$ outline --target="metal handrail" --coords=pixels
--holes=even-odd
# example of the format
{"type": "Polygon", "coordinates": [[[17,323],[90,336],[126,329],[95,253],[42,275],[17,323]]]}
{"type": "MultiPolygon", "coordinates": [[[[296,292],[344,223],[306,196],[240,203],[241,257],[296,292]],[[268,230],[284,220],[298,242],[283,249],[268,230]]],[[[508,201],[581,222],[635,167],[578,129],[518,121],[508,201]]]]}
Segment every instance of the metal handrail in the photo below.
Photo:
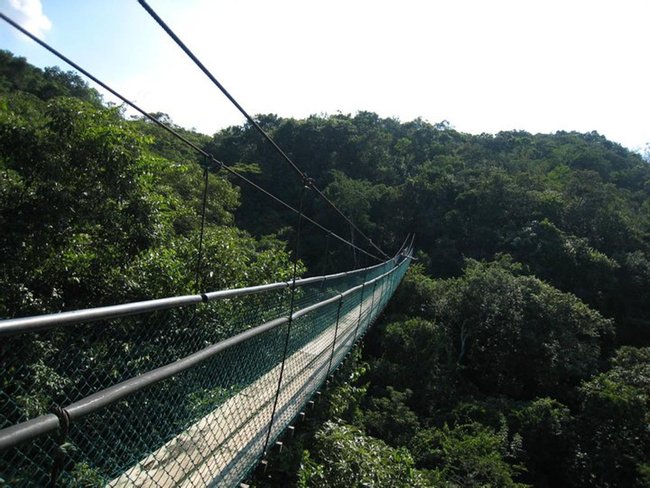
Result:
{"type": "MultiPolygon", "coordinates": [[[[0,337],[22,333],[40,331],[58,327],[74,325],[78,323],[112,319],[160,310],[182,307],[209,301],[238,297],[291,287],[294,282],[287,281],[255,286],[209,292],[202,294],[179,296],[100,307],[28,317],[0,320],[0,337]]],[[[390,260],[379,264],[346,272],[320,276],[297,279],[294,286],[301,287],[314,283],[330,281],[337,278],[353,276],[386,265],[390,260]]]]}

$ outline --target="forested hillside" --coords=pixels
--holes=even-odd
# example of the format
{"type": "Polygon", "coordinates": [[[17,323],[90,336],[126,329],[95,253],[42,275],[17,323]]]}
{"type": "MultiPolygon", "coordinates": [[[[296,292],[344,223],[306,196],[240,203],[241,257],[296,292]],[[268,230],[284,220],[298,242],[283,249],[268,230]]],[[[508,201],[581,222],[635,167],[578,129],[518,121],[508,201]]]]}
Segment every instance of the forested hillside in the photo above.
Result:
{"type": "MultiPolygon", "coordinates": [[[[650,166],[641,157],[595,133],[530,134],[520,131],[475,135],[458,132],[447,123],[402,122],[362,111],[355,115],[314,116],[300,120],[258,115],[257,121],[359,228],[391,255],[409,233],[416,233],[417,259],[385,315],[366,340],[363,351],[340,372],[311,421],[254,482],[258,486],[439,486],[650,487],[650,166]]],[[[276,281],[291,276],[289,251],[297,219],[256,192],[209,166],[203,272],[196,276],[205,162],[148,121],[126,117],[119,107],[109,106],[77,76],[55,68],[40,70],[6,52],[0,52],[0,317],[6,318],[276,281]]],[[[227,127],[211,137],[176,127],[185,137],[297,207],[301,205],[301,184],[252,126],[227,127]]],[[[300,254],[306,275],[338,271],[373,263],[314,228],[304,225],[300,254]]],[[[47,397],[26,397],[18,418],[42,413],[68,378],[52,379],[40,368],[23,381],[50,392],[47,397]]],[[[310,191],[305,191],[304,213],[367,248],[361,237],[310,191]]],[[[27,345],[25,361],[40,364],[43,355],[55,358],[61,343],[27,345]]],[[[3,374],[2,389],[13,389],[3,374]]]]}
{"type": "MultiPolygon", "coordinates": [[[[268,115],[259,120],[287,152],[364,231],[385,248],[396,249],[404,235],[415,231],[417,246],[426,273],[441,278],[460,276],[467,259],[490,260],[504,253],[523,265],[525,273],[534,275],[564,291],[572,293],[610,319],[616,319],[618,341],[643,344],[649,339],[648,318],[650,299],[648,283],[650,215],[650,166],[639,156],[597,134],[560,133],[532,135],[525,132],[473,135],[459,133],[444,123],[432,125],[420,120],[405,123],[362,112],[355,116],[312,117],[305,120],[284,120],[268,115]]],[[[207,147],[224,161],[256,163],[264,170],[250,177],[268,188],[281,188],[286,196],[296,202],[299,188],[285,184],[291,177],[284,165],[249,127],[234,127],[216,134],[207,147]]],[[[292,224],[253,192],[243,188],[243,204],[237,215],[239,225],[260,236],[292,224]]],[[[312,198],[310,211],[341,232],[348,232],[330,211],[312,198]]],[[[309,246],[308,262],[319,261],[322,236],[315,235],[309,246]]]]}
{"type": "MultiPolygon", "coordinates": [[[[354,381],[330,391],[330,402],[313,428],[276,462],[276,470],[257,482],[279,486],[293,482],[308,486],[517,486],[649,486],[650,421],[650,166],[641,157],[595,133],[530,134],[520,131],[477,135],[461,134],[445,123],[433,125],[420,120],[404,123],[363,112],[356,115],[314,116],[304,120],[282,119],[269,115],[258,118],[278,143],[372,239],[386,249],[395,249],[403,235],[415,231],[419,262],[411,271],[378,330],[370,337],[354,381]]],[[[249,126],[229,128],[216,134],[207,146],[219,159],[248,165],[251,179],[268,188],[281,188],[284,195],[298,202],[298,190],[286,183],[293,177],[249,126]]],[[[244,187],[236,222],[259,236],[291,226],[292,222],[244,187]]],[[[361,259],[315,233],[307,236],[303,256],[311,268],[361,259]]],[[[350,232],[315,198],[308,201],[308,211],[341,233],[350,232]]]]}

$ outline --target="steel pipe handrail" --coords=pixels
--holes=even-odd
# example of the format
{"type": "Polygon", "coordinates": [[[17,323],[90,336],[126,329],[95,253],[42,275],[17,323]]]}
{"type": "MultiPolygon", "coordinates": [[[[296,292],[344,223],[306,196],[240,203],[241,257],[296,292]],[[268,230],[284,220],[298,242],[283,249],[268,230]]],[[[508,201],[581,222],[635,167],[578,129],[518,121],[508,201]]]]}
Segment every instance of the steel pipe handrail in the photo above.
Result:
{"type": "MultiPolygon", "coordinates": [[[[53,328],[103,320],[107,320],[156,311],[182,307],[208,301],[239,297],[279,289],[292,287],[293,281],[284,281],[262,285],[209,292],[201,294],[179,296],[85,309],[35,316],[19,318],[0,320],[0,337],[22,333],[40,331],[53,328]]],[[[296,280],[295,286],[300,287],[319,282],[325,282],[336,278],[353,276],[387,264],[390,260],[379,264],[345,272],[313,277],[304,278],[296,280]]]]}

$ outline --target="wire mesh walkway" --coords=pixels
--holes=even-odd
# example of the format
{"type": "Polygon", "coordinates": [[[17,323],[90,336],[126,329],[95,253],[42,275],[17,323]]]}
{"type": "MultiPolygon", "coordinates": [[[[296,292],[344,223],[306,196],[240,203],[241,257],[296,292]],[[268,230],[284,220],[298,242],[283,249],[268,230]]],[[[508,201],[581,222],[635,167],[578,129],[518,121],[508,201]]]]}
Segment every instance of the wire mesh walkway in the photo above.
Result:
{"type": "Polygon", "coordinates": [[[234,486],[243,479],[302,409],[325,379],[333,371],[386,305],[410,264],[409,250],[382,264],[348,273],[296,280],[294,313],[288,317],[291,283],[283,283],[76,312],[0,322],[3,379],[0,394],[0,477],[10,486],[42,486],[56,479],[61,486],[234,486]]]}

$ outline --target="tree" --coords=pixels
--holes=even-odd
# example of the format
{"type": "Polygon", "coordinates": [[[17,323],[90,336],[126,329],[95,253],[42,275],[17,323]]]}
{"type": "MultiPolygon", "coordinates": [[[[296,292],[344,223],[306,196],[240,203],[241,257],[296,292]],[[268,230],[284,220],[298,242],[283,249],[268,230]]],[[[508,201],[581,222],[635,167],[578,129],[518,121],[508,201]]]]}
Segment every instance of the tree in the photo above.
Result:
{"type": "Polygon", "coordinates": [[[545,487],[567,486],[571,480],[570,468],[575,446],[575,437],[573,429],[573,418],[568,408],[556,400],[547,397],[537,399],[512,412],[511,429],[521,436],[523,456],[527,469],[527,473],[523,475],[525,479],[533,482],[534,486],[545,487]]]}
{"type": "Polygon", "coordinates": [[[393,446],[405,446],[420,426],[417,415],[406,405],[413,393],[409,388],[402,392],[397,391],[389,385],[386,390],[386,396],[374,396],[369,400],[368,405],[363,414],[362,421],[368,434],[381,439],[393,446]]]}
{"type": "Polygon", "coordinates": [[[612,369],[595,377],[580,387],[581,398],[580,411],[576,421],[576,431],[579,438],[575,461],[576,477],[582,485],[610,487],[626,487],[647,486],[647,461],[650,457],[650,433],[647,428],[650,421],[650,348],[623,347],[617,351],[612,361],[612,369]]]}
{"type": "Polygon", "coordinates": [[[650,441],[647,429],[649,417],[648,413],[647,396],[642,390],[618,381],[606,373],[598,376],[581,386],[582,400],[580,414],[577,419],[578,443],[575,462],[577,486],[628,487],[639,486],[641,465],[647,461],[650,454],[650,441]]]}
{"type": "Polygon", "coordinates": [[[21,92],[30,93],[43,100],[49,100],[60,96],[74,97],[92,104],[97,108],[102,107],[102,98],[96,90],[89,87],[87,83],[77,74],[71,71],[66,72],[57,67],[49,67],[42,70],[31,65],[24,58],[15,56],[8,51],[0,50],[0,93],[5,92],[17,93],[21,92]]]}
{"type": "Polygon", "coordinates": [[[562,398],[570,393],[570,387],[576,385],[596,372],[599,364],[602,338],[611,331],[611,323],[570,294],[563,293],[534,277],[517,275],[517,266],[505,259],[490,264],[469,260],[462,277],[436,281],[432,316],[445,330],[454,355],[454,360],[465,376],[487,394],[502,394],[523,399],[550,394],[562,398]]]}
{"type": "Polygon", "coordinates": [[[355,427],[327,422],[317,434],[313,450],[303,455],[303,462],[300,469],[298,486],[309,487],[339,488],[373,486],[429,486],[422,473],[415,469],[413,459],[406,448],[391,448],[382,441],[365,435],[355,427]]]}
{"type": "Polygon", "coordinates": [[[617,287],[616,277],[619,265],[615,260],[591,247],[586,239],[564,233],[547,218],[540,222],[534,221],[524,227],[512,241],[512,249],[515,257],[526,264],[536,276],[551,283],[555,287],[565,291],[569,291],[597,309],[611,313],[609,300],[604,297],[611,297],[617,287]]]}
{"type": "Polygon", "coordinates": [[[446,423],[441,429],[421,430],[413,440],[411,449],[419,467],[430,469],[434,486],[476,488],[489,486],[497,487],[522,488],[526,486],[513,480],[522,468],[511,466],[504,458],[507,453],[507,447],[504,443],[504,438],[493,430],[477,423],[449,427],[446,423]]]}
{"type": "Polygon", "coordinates": [[[48,103],[32,102],[32,111],[24,115],[20,107],[4,106],[0,113],[0,162],[3,172],[0,211],[0,247],[3,253],[0,314],[10,316],[102,304],[118,292],[116,287],[123,265],[157,240],[157,205],[155,197],[147,186],[147,159],[143,157],[142,140],[121,119],[115,109],[99,109],[78,100],[60,98],[48,103]]]}
{"type": "Polygon", "coordinates": [[[450,405],[465,390],[459,380],[458,373],[451,363],[449,354],[451,347],[443,327],[436,323],[421,319],[390,322],[382,333],[380,358],[375,362],[371,375],[374,386],[390,388],[394,385],[411,390],[415,394],[409,395],[408,402],[420,415],[431,415],[438,407],[450,405]]]}

